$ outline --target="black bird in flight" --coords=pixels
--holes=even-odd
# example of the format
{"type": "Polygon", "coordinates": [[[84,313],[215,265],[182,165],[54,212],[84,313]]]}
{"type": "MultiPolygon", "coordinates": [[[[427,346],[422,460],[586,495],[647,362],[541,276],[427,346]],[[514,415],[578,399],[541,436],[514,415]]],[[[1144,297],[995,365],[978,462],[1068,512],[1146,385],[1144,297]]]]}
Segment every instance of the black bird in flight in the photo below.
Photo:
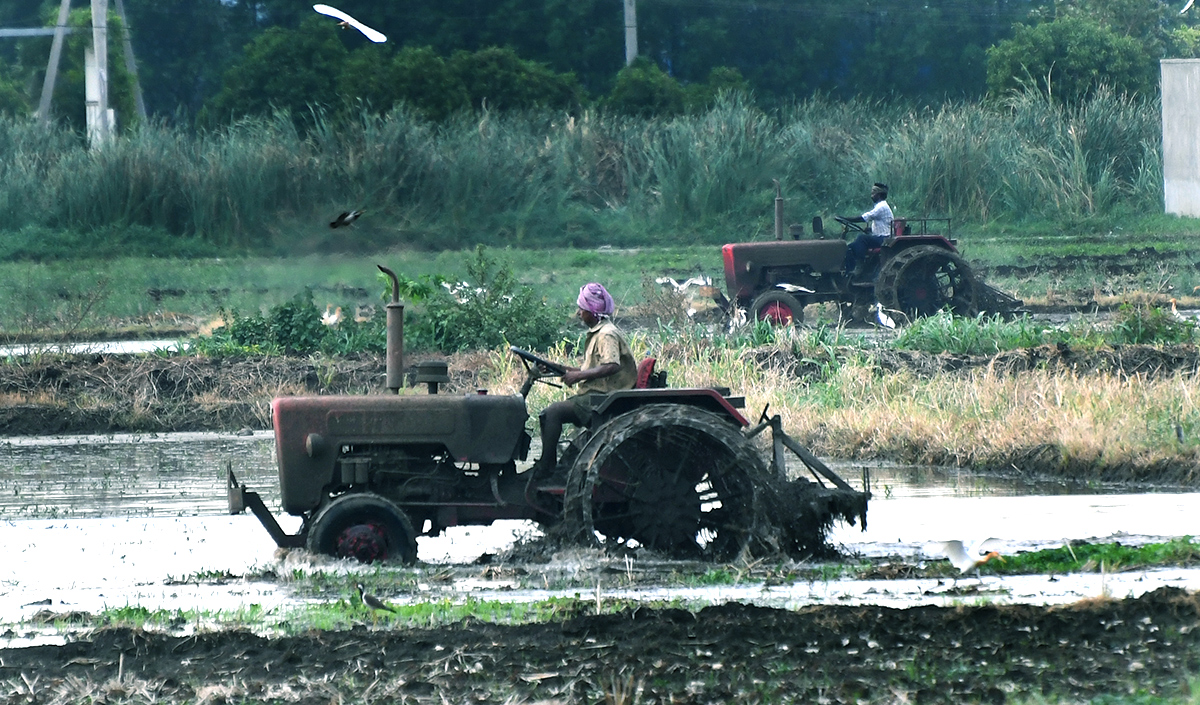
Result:
{"type": "Polygon", "coordinates": [[[363,215],[363,211],[359,210],[355,210],[353,211],[343,212],[336,217],[330,224],[330,227],[335,229],[339,227],[349,226],[355,222],[359,217],[363,215]]]}

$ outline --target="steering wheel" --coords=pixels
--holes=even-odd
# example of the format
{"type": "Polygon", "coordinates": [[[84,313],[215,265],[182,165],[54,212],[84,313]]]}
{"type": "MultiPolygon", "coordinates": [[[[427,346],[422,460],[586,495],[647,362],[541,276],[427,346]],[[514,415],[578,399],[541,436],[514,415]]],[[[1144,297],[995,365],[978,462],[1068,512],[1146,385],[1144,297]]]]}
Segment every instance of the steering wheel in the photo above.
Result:
{"type": "Polygon", "coordinates": [[[860,221],[855,221],[839,216],[834,216],[834,220],[843,225],[843,230],[842,235],[844,236],[848,231],[853,230],[863,234],[868,233],[864,223],[860,221]]]}
{"type": "Polygon", "coordinates": [[[554,386],[560,386],[550,382],[544,382],[544,378],[555,377],[561,377],[567,370],[566,366],[542,357],[531,352],[511,345],[509,350],[520,359],[526,370],[526,379],[521,388],[520,392],[523,397],[527,396],[534,383],[539,381],[554,386]]]}

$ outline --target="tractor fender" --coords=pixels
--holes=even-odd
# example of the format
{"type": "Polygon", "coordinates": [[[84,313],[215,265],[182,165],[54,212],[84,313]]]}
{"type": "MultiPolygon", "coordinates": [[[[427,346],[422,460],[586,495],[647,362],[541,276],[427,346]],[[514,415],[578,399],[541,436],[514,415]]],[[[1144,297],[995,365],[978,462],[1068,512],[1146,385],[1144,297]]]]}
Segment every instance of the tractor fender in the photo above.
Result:
{"type": "Polygon", "coordinates": [[[711,388],[664,388],[662,389],[635,389],[614,391],[604,396],[594,408],[593,412],[602,419],[607,419],[650,404],[672,403],[693,406],[715,413],[742,427],[749,427],[749,422],[737,408],[745,405],[742,397],[731,397],[723,395],[720,390],[711,388]]]}

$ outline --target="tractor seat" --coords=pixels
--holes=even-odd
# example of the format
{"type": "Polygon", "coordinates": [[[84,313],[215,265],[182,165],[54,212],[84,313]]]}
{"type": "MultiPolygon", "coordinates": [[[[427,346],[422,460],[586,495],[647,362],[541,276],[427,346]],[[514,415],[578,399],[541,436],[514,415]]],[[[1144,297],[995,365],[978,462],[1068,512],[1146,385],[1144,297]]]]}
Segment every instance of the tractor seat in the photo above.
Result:
{"type": "Polygon", "coordinates": [[[656,358],[652,357],[646,357],[637,365],[637,378],[634,389],[661,388],[666,387],[665,378],[665,372],[655,373],[656,358]]]}

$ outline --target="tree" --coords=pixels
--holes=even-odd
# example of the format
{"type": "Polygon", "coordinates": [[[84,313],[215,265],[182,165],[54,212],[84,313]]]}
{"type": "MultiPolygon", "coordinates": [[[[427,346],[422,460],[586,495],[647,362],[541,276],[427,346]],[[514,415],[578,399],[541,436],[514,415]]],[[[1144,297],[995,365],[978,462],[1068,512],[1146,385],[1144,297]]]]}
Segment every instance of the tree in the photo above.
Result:
{"type": "Polygon", "coordinates": [[[475,52],[457,51],[450,57],[449,67],[466,88],[472,107],[479,108],[485,104],[490,109],[521,109],[539,107],[569,108],[578,105],[582,98],[582,91],[574,75],[556,73],[544,64],[521,59],[512,48],[490,47],[475,52]]]}
{"type": "Polygon", "coordinates": [[[390,57],[382,47],[373,45],[353,52],[345,64],[339,84],[339,91],[343,97],[351,101],[360,100],[380,111],[386,111],[401,100],[428,119],[439,122],[470,105],[470,97],[461,79],[449,66],[447,62],[429,47],[405,47],[390,57]]]}
{"type": "Polygon", "coordinates": [[[606,106],[617,112],[630,115],[649,116],[654,115],[668,117],[682,113],[684,106],[685,90],[676,80],[665,73],[655,64],[644,57],[640,57],[618,73],[614,87],[605,102],[606,106]]]}
{"type": "Polygon", "coordinates": [[[205,107],[205,120],[222,121],[246,115],[266,115],[276,108],[290,111],[295,116],[301,116],[313,105],[332,105],[338,100],[337,83],[348,54],[340,39],[336,24],[314,15],[307,19],[295,30],[276,28],[268,29],[248,46],[243,57],[226,72],[222,90],[205,107]]]}
{"type": "Polygon", "coordinates": [[[1068,16],[1034,26],[1016,25],[1013,37],[1000,43],[988,50],[987,84],[990,91],[998,95],[1024,85],[1033,85],[1043,92],[1067,101],[1076,101],[1085,97],[1104,83],[1118,91],[1134,93],[1154,90],[1155,64],[1136,39],[1119,35],[1091,20],[1081,17],[1068,16]]]}
{"type": "MultiPolygon", "coordinates": [[[[182,109],[184,115],[193,115],[220,89],[223,72],[236,60],[242,49],[260,30],[244,13],[220,0],[126,0],[125,4],[145,102],[149,113],[171,116],[182,109]]],[[[119,44],[111,44],[110,61],[120,60],[119,44]]]]}
{"type": "Polygon", "coordinates": [[[685,87],[685,106],[688,112],[698,112],[706,110],[712,106],[720,95],[726,93],[748,96],[750,92],[749,85],[738,70],[730,67],[719,66],[712,69],[704,83],[695,83],[685,87]]]}
{"type": "Polygon", "coordinates": [[[0,113],[7,116],[24,118],[30,114],[30,103],[18,80],[14,80],[11,72],[2,60],[0,62],[0,113]]]}
{"type": "MultiPolygon", "coordinates": [[[[82,8],[70,12],[68,23],[74,30],[65,40],[53,96],[53,113],[80,132],[86,129],[84,51],[92,42],[90,9],[82,8]]],[[[108,64],[108,105],[117,113],[117,125],[120,130],[126,130],[138,120],[132,89],[132,81],[119,54],[124,28],[115,12],[110,12],[108,18],[109,59],[108,64]]],[[[44,69],[44,63],[36,76],[35,84],[40,88],[44,69]]]]}

